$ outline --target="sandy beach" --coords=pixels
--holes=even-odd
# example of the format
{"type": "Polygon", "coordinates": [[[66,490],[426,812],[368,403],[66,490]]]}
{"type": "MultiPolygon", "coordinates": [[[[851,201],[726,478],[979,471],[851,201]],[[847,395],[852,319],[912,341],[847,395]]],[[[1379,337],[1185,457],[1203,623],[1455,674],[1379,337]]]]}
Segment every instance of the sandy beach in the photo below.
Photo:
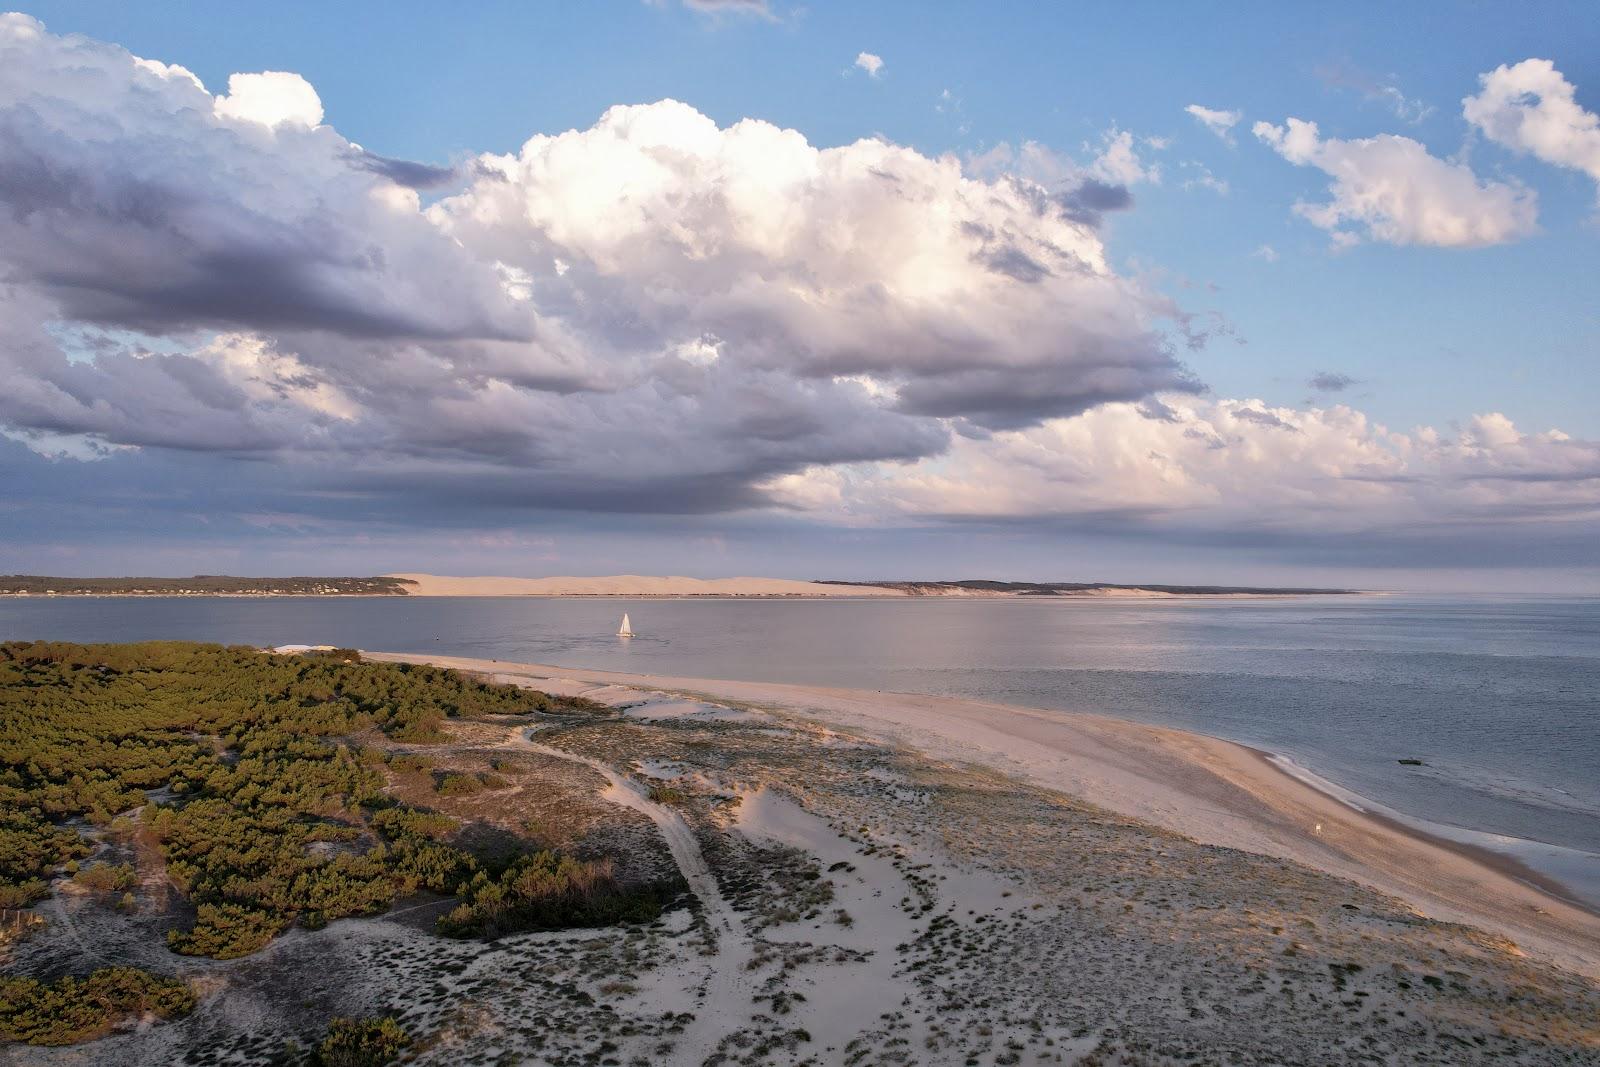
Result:
{"type": "Polygon", "coordinates": [[[1354,808],[1280,768],[1262,752],[1204,735],[1131,723],[1100,715],[1037,710],[966,700],[823,687],[642,675],[452,657],[373,653],[372,658],[423,661],[487,674],[552,691],[584,692],[597,686],[666,692],[781,712],[856,732],[940,759],[978,765],[1210,844],[1285,859],[1392,894],[1430,918],[1470,925],[1513,942],[1518,949],[1588,976],[1600,978],[1600,918],[1509,857],[1423,835],[1393,820],[1354,808]]]}

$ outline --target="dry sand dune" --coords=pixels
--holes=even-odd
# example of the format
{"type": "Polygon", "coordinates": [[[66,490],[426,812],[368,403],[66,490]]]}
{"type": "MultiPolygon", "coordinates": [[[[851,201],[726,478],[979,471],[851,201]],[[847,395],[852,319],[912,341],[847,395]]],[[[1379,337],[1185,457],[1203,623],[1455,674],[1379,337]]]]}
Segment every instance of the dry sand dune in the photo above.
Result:
{"type": "Polygon", "coordinates": [[[623,575],[615,576],[527,578],[504,577],[453,577],[414,573],[387,575],[416,583],[409,594],[419,596],[663,596],[772,597],[822,597],[905,596],[901,590],[869,586],[845,586],[798,580],[748,577],[701,579],[687,577],[623,575]]]}

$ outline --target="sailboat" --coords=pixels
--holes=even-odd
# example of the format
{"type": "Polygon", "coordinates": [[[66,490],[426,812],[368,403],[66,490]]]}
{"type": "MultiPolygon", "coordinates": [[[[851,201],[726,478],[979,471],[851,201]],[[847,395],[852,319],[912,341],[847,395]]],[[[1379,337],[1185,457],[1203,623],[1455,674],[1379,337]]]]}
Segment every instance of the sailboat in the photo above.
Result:
{"type": "Polygon", "coordinates": [[[624,613],[620,626],[616,636],[627,638],[635,635],[631,627],[628,613],[624,613]]]}

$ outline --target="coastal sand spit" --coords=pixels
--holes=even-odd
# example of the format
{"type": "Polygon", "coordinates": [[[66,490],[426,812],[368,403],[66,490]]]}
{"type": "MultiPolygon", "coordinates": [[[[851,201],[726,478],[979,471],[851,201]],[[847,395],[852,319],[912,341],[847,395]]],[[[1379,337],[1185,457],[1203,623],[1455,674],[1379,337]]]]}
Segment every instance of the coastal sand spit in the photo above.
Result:
{"type": "Polygon", "coordinates": [[[1254,749],[1211,737],[1091,714],[1045,711],[962,699],[812,686],[657,676],[443,656],[371,653],[373,659],[409,660],[498,675],[549,690],[606,685],[669,692],[784,712],[864,734],[939,758],[987,767],[1210,844],[1283,858],[1391,893],[1431,918],[1471,925],[1513,941],[1518,948],[1590,977],[1600,977],[1600,917],[1569,901],[1515,861],[1420,834],[1398,823],[1352,808],[1281,769],[1254,749]]]}

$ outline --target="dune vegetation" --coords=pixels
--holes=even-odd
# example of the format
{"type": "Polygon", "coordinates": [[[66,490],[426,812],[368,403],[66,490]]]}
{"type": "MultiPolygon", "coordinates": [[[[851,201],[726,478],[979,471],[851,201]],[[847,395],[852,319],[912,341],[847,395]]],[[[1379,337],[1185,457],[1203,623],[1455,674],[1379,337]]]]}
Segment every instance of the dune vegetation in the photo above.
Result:
{"type": "MultiPolygon", "coordinates": [[[[652,891],[622,888],[606,862],[578,860],[529,847],[527,854],[484,859],[452,843],[459,823],[449,815],[401,805],[386,790],[388,764],[425,764],[417,755],[382,751],[396,742],[422,746],[442,740],[448,718],[578,710],[582,703],[421,665],[360,662],[357,655],[270,655],[250,648],[180,643],[118,645],[0,644],[0,906],[20,909],[50,896],[54,880],[69,874],[78,890],[109,895],[133,888],[137,872],[125,865],[79,864],[105,840],[135,840],[159,857],[164,879],[180,896],[186,920],[166,936],[172,951],[227,960],[255,953],[295,924],[314,929],[338,918],[378,914],[415,892],[460,896],[460,905],[440,922],[440,933],[464,936],[652,917],[660,907],[652,891]]],[[[157,997],[156,1013],[183,1005],[155,976],[124,968],[81,980],[112,992],[93,1001],[99,1013],[48,1023],[65,988],[8,978],[0,1014],[6,1035],[18,1040],[76,1040],[106,1027],[133,994],[157,997]]]]}
{"type": "Polygon", "coordinates": [[[0,1039],[43,1045],[68,1045],[97,1037],[125,1019],[150,1015],[163,1019],[184,1015],[193,1010],[196,1000],[188,985],[180,980],[155,976],[133,967],[110,967],[99,969],[82,979],[67,977],[49,984],[29,978],[0,977],[0,1039]]]}
{"type": "Polygon", "coordinates": [[[409,1035],[392,1017],[338,1018],[330,1024],[327,1035],[317,1048],[311,1062],[314,1067],[381,1067],[398,1059],[412,1043],[409,1035]]]}

